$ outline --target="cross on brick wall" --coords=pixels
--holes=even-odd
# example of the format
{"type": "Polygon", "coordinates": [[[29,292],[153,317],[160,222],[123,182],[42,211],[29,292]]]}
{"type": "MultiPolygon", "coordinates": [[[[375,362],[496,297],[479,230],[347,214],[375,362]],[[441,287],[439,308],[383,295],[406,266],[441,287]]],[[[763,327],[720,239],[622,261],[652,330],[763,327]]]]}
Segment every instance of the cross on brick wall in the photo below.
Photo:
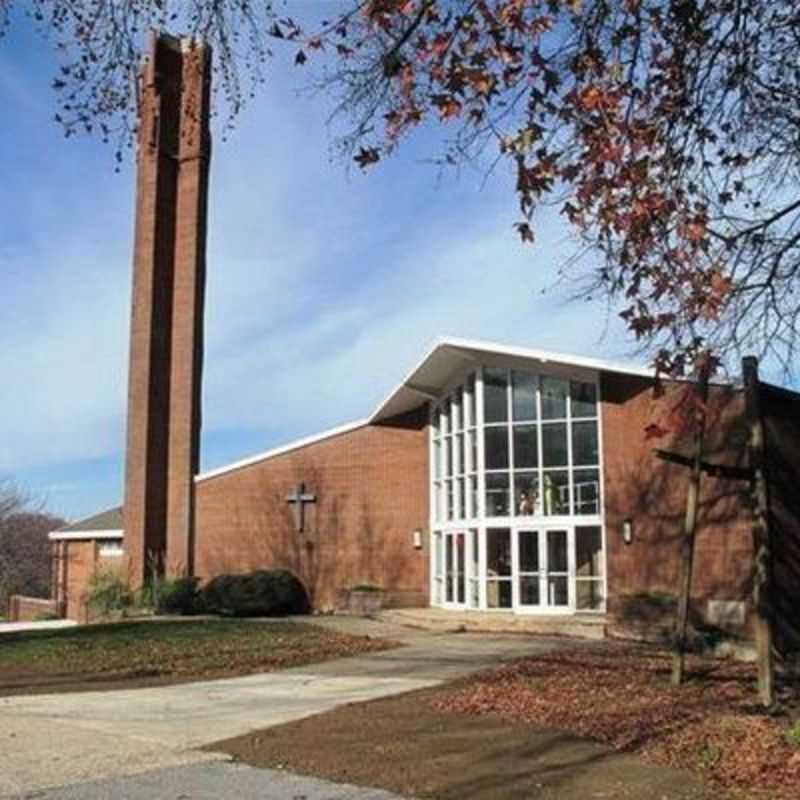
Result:
{"type": "Polygon", "coordinates": [[[298,533],[302,533],[304,530],[305,505],[316,502],[316,495],[306,491],[305,483],[300,482],[286,498],[287,502],[292,505],[292,509],[295,523],[295,528],[298,533]]]}

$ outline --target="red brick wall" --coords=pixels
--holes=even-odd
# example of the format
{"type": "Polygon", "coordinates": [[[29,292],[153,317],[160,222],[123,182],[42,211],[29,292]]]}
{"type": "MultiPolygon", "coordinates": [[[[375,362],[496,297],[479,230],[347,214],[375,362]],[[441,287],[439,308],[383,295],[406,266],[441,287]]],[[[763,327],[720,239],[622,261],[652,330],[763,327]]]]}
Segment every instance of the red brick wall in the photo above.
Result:
{"type": "Polygon", "coordinates": [[[19,595],[11,595],[9,598],[9,620],[12,622],[21,622],[36,621],[45,617],[55,616],[57,613],[57,603],[53,600],[42,598],[36,598],[19,595]]]}
{"type": "Polygon", "coordinates": [[[316,609],[334,608],[338,591],[359,583],[375,583],[390,591],[388,601],[401,604],[428,604],[428,448],[424,414],[417,413],[382,424],[366,426],[219,476],[200,481],[197,486],[196,574],[204,579],[223,573],[274,567],[290,568],[305,582],[316,609]],[[301,481],[318,497],[316,504],[306,506],[306,532],[297,534],[286,495],[301,481]],[[424,530],[424,549],[413,549],[412,531],[417,528],[424,530]]]}
{"type": "Polygon", "coordinates": [[[61,549],[55,566],[59,573],[55,601],[63,609],[65,618],[87,623],[90,617],[87,601],[91,578],[98,569],[106,569],[119,570],[123,576],[127,573],[126,559],[118,557],[103,557],[99,555],[99,549],[103,542],[95,540],[69,540],[58,543],[61,549]]]}
{"type": "MultiPolygon", "coordinates": [[[[664,395],[656,397],[649,380],[606,373],[602,379],[602,410],[609,597],[609,613],[621,618],[634,596],[660,594],[676,596],[679,570],[679,551],[685,515],[687,469],[658,460],[652,451],[655,447],[691,455],[691,438],[686,431],[675,430],[665,438],[646,440],[643,429],[652,422],[675,428],[667,417],[687,387],[674,383],[666,384],[664,395]],[[630,546],[623,543],[622,524],[626,517],[633,520],[634,540],[630,546]]],[[[705,615],[707,599],[743,601],[749,598],[752,560],[751,522],[747,504],[747,482],[734,482],[703,476],[692,588],[694,613],[705,615]]],[[[733,466],[746,464],[746,433],[742,417],[743,395],[723,387],[712,387],[704,459],[733,466]]]]}
{"type": "Polygon", "coordinates": [[[776,646],[783,652],[800,650],[800,528],[800,395],[780,388],[762,384],[761,401],[764,422],[770,509],[770,529],[773,556],[772,563],[774,582],[773,594],[776,620],[776,646]]]}

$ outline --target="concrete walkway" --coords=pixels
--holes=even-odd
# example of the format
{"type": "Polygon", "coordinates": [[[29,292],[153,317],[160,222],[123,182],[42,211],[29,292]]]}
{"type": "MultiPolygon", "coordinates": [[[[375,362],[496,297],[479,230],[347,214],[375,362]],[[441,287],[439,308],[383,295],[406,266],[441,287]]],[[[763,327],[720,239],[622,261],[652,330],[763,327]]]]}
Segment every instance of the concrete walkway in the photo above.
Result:
{"type": "Polygon", "coordinates": [[[404,800],[400,796],[382,790],[335,783],[271,769],[259,769],[240,764],[216,762],[160,769],[138,774],[60,787],[31,795],[30,800],[121,800],[215,800],[234,797],[238,800],[404,800]]]}
{"type": "Polygon", "coordinates": [[[111,778],[161,767],[173,767],[216,758],[193,749],[212,742],[327,711],[342,704],[359,702],[427,687],[492,666],[505,659],[546,652],[576,642],[563,639],[543,639],[510,635],[435,634],[367,620],[316,617],[312,622],[348,632],[393,638],[402,642],[402,648],[277,672],[245,677],[145,689],[0,698],[0,795],[18,796],[21,792],[102,778],[111,778]]]}
{"type": "Polygon", "coordinates": [[[62,619],[56,620],[47,620],[27,622],[0,622],[0,636],[4,633],[11,633],[66,628],[73,627],[77,625],[76,621],[62,619]]]}

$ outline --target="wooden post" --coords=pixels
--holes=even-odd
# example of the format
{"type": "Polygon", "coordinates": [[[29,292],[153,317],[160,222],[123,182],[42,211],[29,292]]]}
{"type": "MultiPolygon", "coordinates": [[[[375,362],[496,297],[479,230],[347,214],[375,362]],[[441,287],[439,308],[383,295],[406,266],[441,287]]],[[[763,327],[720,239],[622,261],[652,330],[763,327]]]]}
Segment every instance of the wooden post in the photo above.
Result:
{"type": "Polygon", "coordinates": [[[771,550],[769,516],[769,499],[766,474],[765,433],[761,412],[758,362],[755,357],[749,356],[742,359],[742,367],[745,398],[745,413],[748,426],[748,451],[749,465],[752,471],[751,487],[753,514],[754,570],[753,581],[753,605],[755,613],[755,633],[757,656],[759,697],[764,706],[772,706],[775,701],[775,688],[772,637],[773,611],[771,597],[771,550]]]}
{"type": "Polygon", "coordinates": [[[686,636],[689,613],[695,534],[699,507],[699,498],[702,469],[702,456],[708,394],[709,368],[708,362],[704,359],[699,369],[698,380],[695,390],[699,401],[695,404],[694,419],[694,449],[689,477],[683,537],[681,547],[680,581],[676,625],[673,642],[672,685],[679,686],[683,682],[685,667],[686,636]]]}

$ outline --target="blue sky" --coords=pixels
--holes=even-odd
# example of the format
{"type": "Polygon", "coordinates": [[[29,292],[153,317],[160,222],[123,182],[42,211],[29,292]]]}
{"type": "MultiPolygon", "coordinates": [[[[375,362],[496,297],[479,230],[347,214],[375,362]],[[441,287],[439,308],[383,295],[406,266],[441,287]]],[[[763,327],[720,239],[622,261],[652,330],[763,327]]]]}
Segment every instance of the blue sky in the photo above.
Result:
{"type": "MultiPolygon", "coordinates": [[[[501,171],[486,181],[482,168],[444,176],[424,162],[439,141],[431,134],[420,135],[394,159],[364,176],[332,157],[326,98],[297,94],[308,73],[275,60],[268,85],[248,108],[227,143],[216,138],[211,172],[202,466],[209,469],[367,414],[441,334],[471,337],[592,355],[625,356],[631,347],[603,306],[568,303],[566,290],[551,290],[559,263],[570,251],[566,229],[556,213],[542,217],[535,247],[520,245],[511,226],[516,219],[512,177],[501,171]]],[[[18,22],[0,44],[0,107],[4,109],[0,149],[0,375],[0,476],[9,477],[57,513],[73,519],[121,501],[132,236],[133,163],[115,174],[112,149],[93,139],[66,139],[53,121],[55,98],[49,87],[54,63],[49,45],[18,22]]]]}

